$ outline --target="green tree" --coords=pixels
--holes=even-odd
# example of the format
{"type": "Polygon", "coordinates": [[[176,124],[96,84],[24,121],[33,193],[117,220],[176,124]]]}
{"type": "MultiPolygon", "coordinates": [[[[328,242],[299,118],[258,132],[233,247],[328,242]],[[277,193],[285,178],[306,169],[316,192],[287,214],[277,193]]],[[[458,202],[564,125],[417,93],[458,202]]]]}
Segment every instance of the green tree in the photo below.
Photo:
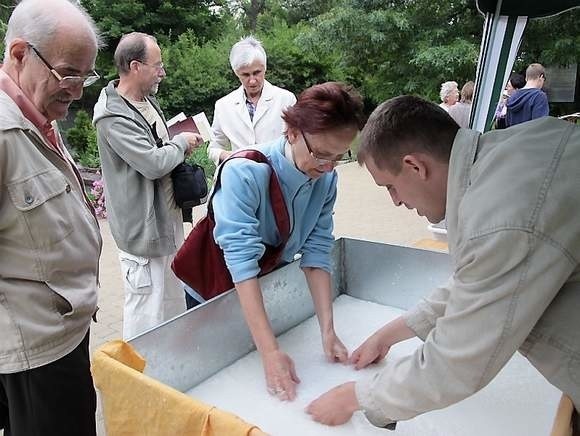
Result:
{"type": "Polygon", "coordinates": [[[299,43],[304,47],[313,51],[333,56],[335,60],[334,71],[338,73],[337,78],[357,85],[373,106],[386,98],[405,93],[419,94],[436,101],[440,83],[447,80],[455,80],[461,83],[474,78],[483,19],[476,10],[473,1],[461,0],[434,3],[430,0],[345,0],[342,5],[314,19],[312,30],[299,37],[299,43]]]}
{"type": "Polygon", "coordinates": [[[5,46],[4,42],[7,24],[13,7],[8,4],[0,4],[0,59],[4,59],[3,58],[5,46]]]}
{"type": "Polygon", "coordinates": [[[309,25],[302,23],[291,26],[278,19],[269,20],[265,17],[261,17],[258,27],[257,35],[261,39],[267,54],[267,79],[276,85],[287,89],[297,94],[306,88],[315,84],[333,79],[332,67],[333,63],[333,57],[325,54],[318,55],[312,51],[300,46],[296,42],[297,38],[309,29],[309,25]]]}
{"type": "MultiPolygon", "coordinates": [[[[316,52],[333,56],[335,60],[333,71],[336,77],[357,85],[373,105],[387,98],[404,93],[418,94],[437,102],[440,82],[453,79],[460,84],[474,79],[482,36],[483,16],[477,12],[474,0],[433,1],[429,0],[343,0],[339,5],[312,20],[313,28],[298,39],[301,46],[316,52]]],[[[515,69],[520,70],[533,61],[549,65],[562,65],[577,64],[580,59],[580,9],[575,9],[554,17],[530,20],[525,32],[515,69]]]]}
{"type": "Polygon", "coordinates": [[[171,116],[182,111],[191,115],[203,111],[211,118],[216,100],[229,92],[237,86],[237,79],[232,72],[229,63],[229,51],[232,45],[238,38],[234,35],[226,35],[219,41],[206,43],[201,47],[192,32],[186,32],[178,37],[176,43],[169,43],[162,47],[163,59],[166,66],[167,76],[160,86],[158,97],[161,105],[166,113],[171,116]]]}
{"type": "Polygon", "coordinates": [[[212,0],[149,0],[81,0],[82,3],[112,44],[116,45],[122,34],[134,31],[138,31],[152,34],[157,37],[163,39],[176,40],[178,36],[187,31],[192,32],[202,42],[214,39],[219,35],[221,18],[218,12],[220,3],[212,0]]]}
{"type": "Polygon", "coordinates": [[[537,62],[552,66],[563,66],[580,63],[580,7],[552,17],[530,20],[524,34],[517,66],[524,69],[529,63],[537,62]]]}
{"type": "Polygon", "coordinates": [[[76,114],[73,127],[69,128],[66,132],[66,137],[68,144],[72,149],[72,153],[75,158],[82,166],[90,168],[96,168],[100,167],[100,161],[96,137],[96,132],[92,125],[91,120],[87,112],[80,110],[76,114]]]}
{"type": "Polygon", "coordinates": [[[340,0],[282,0],[280,3],[280,9],[286,12],[284,16],[288,24],[292,25],[303,21],[307,21],[315,18],[318,16],[328,12],[334,7],[340,4],[340,0]]]}

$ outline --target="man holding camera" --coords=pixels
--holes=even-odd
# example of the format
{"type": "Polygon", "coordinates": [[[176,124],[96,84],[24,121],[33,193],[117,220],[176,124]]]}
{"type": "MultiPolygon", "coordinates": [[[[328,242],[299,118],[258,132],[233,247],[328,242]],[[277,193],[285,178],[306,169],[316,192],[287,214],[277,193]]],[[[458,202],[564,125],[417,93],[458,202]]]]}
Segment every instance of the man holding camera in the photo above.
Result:
{"type": "Polygon", "coordinates": [[[154,37],[143,33],[133,32],[122,37],[113,56],[121,79],[110,82],[102,91],[94,110],[94,119],[105,187],[105,195],[111,232],[118,247],[125,292],[123,337],[128,339],[186,310],[182,285],[170,268],[174,255],[184,241],[182,212],[175,202],[171,173],[202,140],[198,134],[185,132],[170,139],[165,119],[154,96],[165,75],[160,49],[154,37]]]}

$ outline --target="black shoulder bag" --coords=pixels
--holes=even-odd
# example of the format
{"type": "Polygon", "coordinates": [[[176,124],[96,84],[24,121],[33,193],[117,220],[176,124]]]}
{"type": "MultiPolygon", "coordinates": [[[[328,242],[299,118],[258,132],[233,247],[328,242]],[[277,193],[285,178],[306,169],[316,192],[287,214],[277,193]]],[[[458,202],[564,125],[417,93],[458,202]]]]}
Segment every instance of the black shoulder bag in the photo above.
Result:
{"type": "MultiPolygon", "coordinates": [[[[184,161],[178,165],[172,170],[171,175],[175,200],[178,207],[182,209],[184,222],[192,222],[191,208],[198,205],[203,204],[207,201],[208,193],[207,179],[203,168],[195,163],[191,164],[184,161]]],[[[126,98],[122,97],[126,104],[143,119],[149,127],[158,148],[164,146],[163,140],[157,135],[156,124],[150,125],[137,108],[129,102],[126,98]]],[[[153,105],[156,111],[155,105],[153,105]]]]}

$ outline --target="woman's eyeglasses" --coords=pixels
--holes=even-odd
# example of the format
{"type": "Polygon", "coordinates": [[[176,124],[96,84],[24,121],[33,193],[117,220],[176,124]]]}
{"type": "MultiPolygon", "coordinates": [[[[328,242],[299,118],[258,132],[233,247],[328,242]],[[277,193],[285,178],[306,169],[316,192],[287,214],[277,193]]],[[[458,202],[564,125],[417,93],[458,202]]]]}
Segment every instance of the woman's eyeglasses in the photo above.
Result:
{"type": "Polygon", "coordinates": [[[313,151],[306,137],[305,132],[301,131],[302,136],[304,140],[304,143],[307,149],[311,156],[317,163],[320,166],[331,164],[335,164],[338,162],[348,159],[350,156],[350,149],[348,152],[341,154],[341,155],[331,159],[327,158],[323,158],[316,155],[313,151]]]}

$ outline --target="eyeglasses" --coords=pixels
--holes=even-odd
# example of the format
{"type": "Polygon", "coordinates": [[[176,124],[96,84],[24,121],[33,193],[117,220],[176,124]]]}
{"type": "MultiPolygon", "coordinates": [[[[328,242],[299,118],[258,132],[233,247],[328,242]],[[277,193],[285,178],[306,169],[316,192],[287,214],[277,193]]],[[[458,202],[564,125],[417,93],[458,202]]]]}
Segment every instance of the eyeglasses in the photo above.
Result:
{"type": "Polygon", "coordinates": [[[307,149],[311,156],[317,163],[320,166],[331,164],[335,164],[340,161],[347,159],[350,155],[350,149],[349,151],[338,156],[334,159],[323,158],[319,157],[313,152],[311,147],[303,131],[301,131],[302,136],[304,140],[304,143],[307,149]]]}
{"type": "Polygon", "coordinates": [[[155,64],[150,64],[140,60],[134,60],[144,65],[152,67],[159,71],[165,70],[164,65],[163,63],[155,64]]]}
{"type": "Polygon", "coordinates": [[[97,72],[93,70],[90,75],[82,76],[61,76],[52,66],[40,53],[32,44],[28,43],[28,45],[49,70],[58,81],[60,88],[65,89],[73,88],[82,85],[82,87],[87,87],[95,83],[101,77],[97,72]]]}

